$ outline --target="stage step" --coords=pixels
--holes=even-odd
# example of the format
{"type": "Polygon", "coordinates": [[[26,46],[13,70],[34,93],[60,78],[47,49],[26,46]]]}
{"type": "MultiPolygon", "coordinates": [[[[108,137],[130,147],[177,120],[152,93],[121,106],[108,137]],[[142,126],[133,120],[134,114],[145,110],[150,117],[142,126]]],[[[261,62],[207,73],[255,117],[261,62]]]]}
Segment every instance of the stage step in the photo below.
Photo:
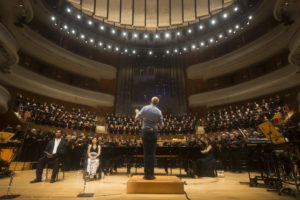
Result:
{"type": "Polygon", "coordinates": [[[178,177],[174,176],[156,176],[156,179],[152,180],[144,180],[142,175],[133,175],[127,182],[127,193],[130,194],[183,194],[184,192],[184,183],[178,177]]]}
{"type": "Polygon", "coordinates": [[[32,165],[31,166],[31,162],[24,162],[26,163],[22,162],[11,162],[9,166],[9,170],[12,170],[10,171],[14,170],[18,171],[25,170],[30,170],[32,165]]]}

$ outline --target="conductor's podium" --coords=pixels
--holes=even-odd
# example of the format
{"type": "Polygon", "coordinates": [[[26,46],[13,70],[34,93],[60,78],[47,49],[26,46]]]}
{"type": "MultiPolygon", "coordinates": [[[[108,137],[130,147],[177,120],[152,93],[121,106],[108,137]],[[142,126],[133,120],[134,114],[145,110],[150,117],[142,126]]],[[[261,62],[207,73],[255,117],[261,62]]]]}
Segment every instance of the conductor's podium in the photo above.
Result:
{"type": "Polygon", "coordinates": [[[174,176],[156,176],[156,179],[152,180],[144,180],[142,175],[135,175],[130,178],[127,182],[127,193],[130,194],[183,194],[184,192],[184,183],[178,177],[174,176]]]}

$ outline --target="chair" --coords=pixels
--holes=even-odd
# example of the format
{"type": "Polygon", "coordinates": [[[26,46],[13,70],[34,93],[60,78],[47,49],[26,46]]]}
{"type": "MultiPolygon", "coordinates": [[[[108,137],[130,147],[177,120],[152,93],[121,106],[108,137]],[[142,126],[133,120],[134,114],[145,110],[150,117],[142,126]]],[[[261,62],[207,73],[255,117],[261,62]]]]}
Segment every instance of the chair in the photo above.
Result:
{"type": "MultiPolygon", "coordinates": [[[[46,171],[46,182],[48,179],[48,174],[49,168],[52,168],[52,163],[50,162],[51,163],[46,163],[46,167],[45,165],[46,171]]],[[[62,162],[60,162],[59,165],[59,169],[61,169],[61,170],[63,177],[62,175],[63,181],[65,176],[64,171],[64,167],[62,162]]],[[[58,181],[59,170],[56,177],[56,181],[58,181]]]]}

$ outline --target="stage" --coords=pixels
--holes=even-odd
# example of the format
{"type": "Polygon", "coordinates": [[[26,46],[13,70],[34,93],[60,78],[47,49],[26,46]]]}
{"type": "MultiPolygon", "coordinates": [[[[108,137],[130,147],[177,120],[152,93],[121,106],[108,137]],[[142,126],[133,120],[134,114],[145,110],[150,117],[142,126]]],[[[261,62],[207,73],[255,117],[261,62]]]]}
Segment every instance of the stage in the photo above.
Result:
{"type": "MultiPolygon", "coordinates": [[[[182,200],[189,199],[214,200],[218,199],[239,200],[251,200],[256,199],[265,200],[296,199],[286,195],[279,196],[276,192],[267,192],[265,187],[256,187],[252,188],[247,185],[238,183],[241,181],[248,181],[248,173],[235,173],[225,172],[225,178],[197,178],[199,179],[185,178],[181,179],[185,182],[184,189],[186,194],[131,194],[126,194],[126,185],[129,178],[125,173],[125,168],[122,169],[118,169],[118,174],[107,176],[102,180],[98,180],[87,182],[86,189],[86,193],[94,193],[94,197],[88,198],[77,198],[76,196],[83,191],[83,184],[82,171],[77,171],[65,172],[65,179],[62,181],[62,175],[60,172],[58,182],[52,184],[44,181],[40,183],[30,184],[29,181],[33,180],[35,176],[35,170],[17,171],[13,183],[11,190],[12,194],[18,194],[22,195],[18,199],[64,199],[68,200],[75,199],[96,199],[121,200],[126,199],[130,200],[151,199],[163,199],[182,200]]],[[[0,179],[0,196],[6,194],[7,186],[9,182],[9,178],[0,179]]],[[[155,169],[155,173],[163,173],[163,170],[155,169]]],[[[173,170],[173,175],[177,173],[178,170],[173,170]]],[[[142,168],[137,171],[142,173],[142,168]]]]}

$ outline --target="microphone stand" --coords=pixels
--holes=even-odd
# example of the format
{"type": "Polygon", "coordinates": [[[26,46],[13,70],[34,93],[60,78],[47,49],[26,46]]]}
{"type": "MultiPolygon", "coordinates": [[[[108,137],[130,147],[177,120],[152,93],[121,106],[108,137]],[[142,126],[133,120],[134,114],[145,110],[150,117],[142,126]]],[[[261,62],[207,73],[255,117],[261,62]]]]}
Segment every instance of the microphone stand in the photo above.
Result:
{"type": "Polygon", "coordinates": [[[13,182],[13,180],[15,173],[17,165],[20,159],[20,156],[24,146],[25,140],[27,135],[28,125],[29,125],[27,121],[26,122],[26,127],[25,132],[22,143],[19,150],[17,154],[16,161],[14,168],[10,175],[10,180],[8,186],[6,195],[0,196],[0,199],[13,199],[17,198],[22,195],[16,194],[9,194],[10,192],[11,187],[13,182]]]}
{"type": "MultiPolygon", "coordinates": [[[[86,171],[85,166],[82,167],[84,167],[83,171],[84,173],[84,177],[83,175],[84,179],[83,192],[84,193],[80,193],[76,196],[79,197],[93,197],[94,195],[94,193],[85,193],[86,189],[86,184],[87,180],[86,182],[87,176],[87,169],[86,171]]],[[[90,164],[90,173],[91,171],[91,162],[90,164]]]]}

